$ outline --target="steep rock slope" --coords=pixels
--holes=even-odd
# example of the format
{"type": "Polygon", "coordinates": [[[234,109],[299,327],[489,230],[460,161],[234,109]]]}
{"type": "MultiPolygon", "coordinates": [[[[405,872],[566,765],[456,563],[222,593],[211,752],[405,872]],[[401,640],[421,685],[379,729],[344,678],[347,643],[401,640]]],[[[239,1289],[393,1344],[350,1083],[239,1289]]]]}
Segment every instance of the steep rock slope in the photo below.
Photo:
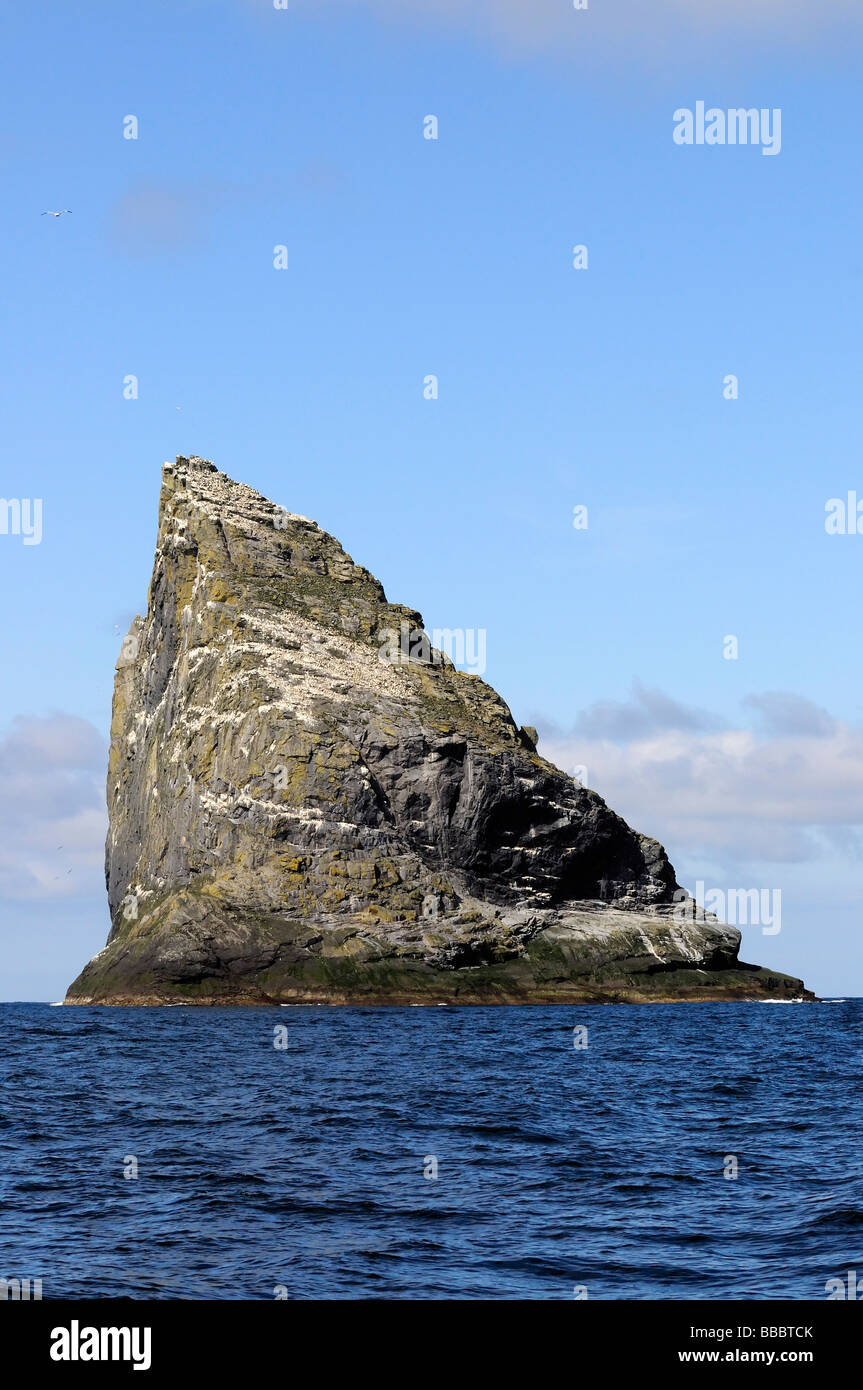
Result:
{"type": "Polygon", "coordinates": [[[68,1003],[255,1003],[272,1001],[481,1002],[789,996],[803,993],[801,981],[738,963],[739,932],[712,919],[697,920],[659,843],[633,830],[600,799],[538,755],[532,730],[519,729],[497,693],[429,647],[418,612],[388,603],[382,585],[313,522],[283,510],[198,457],[164,465],[157,547],[146,618],[136,618],[124,643],[116,674],[108,780],[109,830],[106,872],[112,927],[107,944],[69,988],[68,1003]]]}

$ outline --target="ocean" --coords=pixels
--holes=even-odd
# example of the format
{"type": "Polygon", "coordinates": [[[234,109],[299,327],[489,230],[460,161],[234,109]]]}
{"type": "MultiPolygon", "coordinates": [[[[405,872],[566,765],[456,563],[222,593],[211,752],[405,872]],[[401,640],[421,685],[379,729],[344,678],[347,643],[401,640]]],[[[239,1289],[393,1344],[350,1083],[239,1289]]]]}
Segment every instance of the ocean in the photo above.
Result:
{"type": "Polygon", "coordinates": [[[364,1008],[68,1008],[26,1004],[1,1005],[0,1174],[0,1277],[41,1279],[43,1299],[597,1299],[824,1299],[826,1281],[863,1267],[863,1000],[810,1004],[747,1003],[620,1006],[364,1008]]]}

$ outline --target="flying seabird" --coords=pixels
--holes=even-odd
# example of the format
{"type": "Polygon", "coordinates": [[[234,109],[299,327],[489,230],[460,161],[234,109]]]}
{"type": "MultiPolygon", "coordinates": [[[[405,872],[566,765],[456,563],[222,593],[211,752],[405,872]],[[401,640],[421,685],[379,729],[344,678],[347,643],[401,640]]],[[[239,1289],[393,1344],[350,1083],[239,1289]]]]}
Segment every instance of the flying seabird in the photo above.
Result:
{"type": "Polygon", "coordinates": [[[56,217],[62,216],[65,213],[71,213],[71,210],[67,209],[58,211],[47,210],[40,215],[52,215],[56,217]]]}

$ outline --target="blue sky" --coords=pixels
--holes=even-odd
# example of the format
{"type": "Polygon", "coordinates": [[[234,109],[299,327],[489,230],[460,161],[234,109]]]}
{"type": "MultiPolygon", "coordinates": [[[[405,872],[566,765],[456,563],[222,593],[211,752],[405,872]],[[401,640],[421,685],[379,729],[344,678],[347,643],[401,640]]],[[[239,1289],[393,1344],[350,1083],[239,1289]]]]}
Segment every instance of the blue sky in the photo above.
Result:
{"type": "Polygon", "coordinates": [[[576,13],[561,0],[318,1],[278,11],[262,0],[55,5],[35,0],[0,15],[3,286],[1,495],[43,499],[42,543],[0,534],[0,794],[0,998],[57,998],[108,932],[101,873],[103,769],[114,662],[130,617],[146,603],[162,461],[193,452],[331,531],[384,582],[389,598],[419,607],[429,626],[486,629],[489,679],[560,765],[586,764],[589,782],[640,828],[663,839],[685,885],[782,889],[784,929],[774,937],[746,927],[743,956],[801,974],[822,993],[863,993],[859,897],[863,762],[859,589],[863,537],[825,534],[825,503],[863,485],[858,461],[861,293],[858,80],[863,22],[842,0],[820,5],[605,2],[576,13]],[[782,108],[782,150],[675,145],[674,110],[707,106],[782,108]],[[589,269],[572,269],[573,245],[588,245],[589,269]],[[574,505],[588,506],[588,530],[573,530],[574,505]],[[738,636],[739,659],[722,659],[725,635],[738,636]],[[723,399],[726,374],[739,377],[739,400],[723,399]],[[425,115],[438,116],[439,140],[423,139],[425,115]],[[423,379],[438,376],[439,400],[424,400],[423,379]],[[138,140],[122,138],[126,115],[138,116],[138,140]],[[290,267],[274,270],[273,247],[285,244],[290,267]],[[128,374],[138,377],[138,400],[122,396],[128,374]]]}

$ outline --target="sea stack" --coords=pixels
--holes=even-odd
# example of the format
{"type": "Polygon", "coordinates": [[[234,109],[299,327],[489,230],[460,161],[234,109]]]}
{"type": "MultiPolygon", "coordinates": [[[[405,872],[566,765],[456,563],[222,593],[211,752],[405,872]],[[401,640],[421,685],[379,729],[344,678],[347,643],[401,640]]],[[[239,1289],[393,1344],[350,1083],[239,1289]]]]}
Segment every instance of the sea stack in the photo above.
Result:
{"type": "Polygon", "coordinates": [[[116,666],[108,782],[107,886],[112,926],[107,944],[69,987],[68,1004],[456,1003],[461,1004],[703,1000],[806,997],[802,981],[738,961],[740,932],[703,915],[680,889],[663,847],[632,829],[602,799],[538,755],[535,730],[519,728],[496,691],[430,647],[418,612],[388,602],[382,585],[314,522],[286,511],[195,456],[164,465],[157,545],[146,617],[135,618],[116,666]]]}

